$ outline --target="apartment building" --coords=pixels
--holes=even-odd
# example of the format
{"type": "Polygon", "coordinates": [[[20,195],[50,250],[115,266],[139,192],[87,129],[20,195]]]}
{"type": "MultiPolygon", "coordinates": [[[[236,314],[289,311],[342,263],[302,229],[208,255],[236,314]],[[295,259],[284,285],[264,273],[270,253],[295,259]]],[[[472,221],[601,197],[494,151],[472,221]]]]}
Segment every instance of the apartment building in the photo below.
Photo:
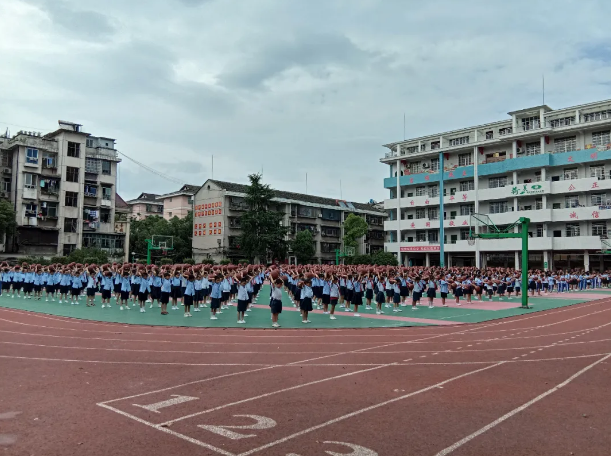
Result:
{"type": "Polygon", "coordinates": [[[164,210],[162,201],[156,200],[160,195],[149,193],[142,193],[135,199],[127,201],[127,203],[131,208],[131,218],[138,220],[142,220],[150,216],[163,216],[164,210]]]}
{"type": "MultiPolygon", "coordinates": [[[[343,249],[343,223],[350,213],[364,217],[367,221],[370,229],[361,241],[358,253],[374,253],[384,248],[384,231],[383,224],[387,213],[371,204],[362,204],[303,194],[275,190],[274,209],[284,214],[283,226],[290,227],[289,239],[294,239],[294,235],[299,231],[308,230],[312,232],[316,252],[313,261],[328,264],[334,263],[336,258],[336,249],[343,249]]],[[[209,257],[217,261],[226,258],[236,262],[245,257],[239,250],[240,222],[241,216],[248,208],[244,200],[249,186],[240,184],[218,181],[209,179],[196,193],[194,199],[193,257],[197,262],[209,257]]],[[[296,262],[290,251],[286,261],[296,262]]]]}
{"type": "Polygon", "coordinates": [[[156,200],[162,202],[163,212],[163,217],[167,220],[177,217],[181,219],[185,218],[189,212],[193,209],[193,197],[200,187],[192,185],[185,185],[178,190],[179,191],[157,196],[156,200]]]}
{"type": "Polygon", "coordinates": [[[385,145],[389,150],[380,161],[389,166],[389,176],[383,182],[390,195],[383,205],[390,217],[385,223],[387,234],[386,250],[395,253],[405,265],[434,265],[440,262],[440,241],[444,242],[445,264],[456,265],[499,266],[519,267],[520,243],[518,239],[492,240],[477,239],[473,246],[469,241],[470,213],[486,213],[497,227],[506,227],[521,217],[530,217],[529,261],[533,268],[582,268],[599,270],[611,268],[611,259],[600,254],[602,240],[606,239],[611,212],[611,100],[560,109],[553,109],[546,105],[510,112],[507,119],[487,124],[410,139],[385,145]],[[439,238],[441,222],[446,235],[443,240],[439,238]],[[440,196],[440,179],[444,179],[444,193],[440,196]],[[444,213],[440,214],[440,197],[444,201],[444,213]]]}
{"type": "Polygon", "coordinates": [[[0,139],[0,150],[2,157],[2,196],[14,204],[18,226],[16,236],[6,244],[5,252],[23,255],[66,255],[75,249],[89,246],[103,248],[113,255],[123,255],[126,234],[115,232],[115,200],[118,157],[114,139],[94,136],[82,130],[82,125],[70,122],[59,121],[58,129],[48,134],[22,131],[13,136],[7,135],[0,139]]]}

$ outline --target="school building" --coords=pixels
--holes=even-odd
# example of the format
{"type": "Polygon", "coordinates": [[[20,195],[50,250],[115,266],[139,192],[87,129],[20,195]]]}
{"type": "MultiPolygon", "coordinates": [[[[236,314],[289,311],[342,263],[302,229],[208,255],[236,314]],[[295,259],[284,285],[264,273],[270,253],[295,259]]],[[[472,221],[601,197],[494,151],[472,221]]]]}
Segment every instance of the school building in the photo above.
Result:
{"type": "Polygon", "coordinates": [[[383,224],[388,235],[385,249],[396,254],[403,265],[434,265],[440,263],[440,242],[444,241],[445,265],[502,266],[519,268],[521,241],[517,239],[488,240],[484,239],[469,240],[470,213],[486,213],[497,227],[507,227],[521,217],[530,217],[529,261],[533,268],[581,268],[596,270],[611,268],[611,256],[600,255],[601,250],[611,250],[603,246],[606,241],[611,211],[611,100],[554,110],[546,105],[509,112],[507,119],[487,124],[410,139],[385,145],[388,151],[380,161],[389,166],[389,176],[383,182],[390,195],[383,205],[390,218],[383,224]],[[444,213],[440,214],[440,178],[444,183],[444,213]],[[441,222],[446,234],[443,240],[439,238],[441,222]]]}
{"type": "Polygon", "coordinates": [[[0,197],[8,201],[16,212],[17,229],[15,235],[0,241],[5,257],[66,255],[79,247],[96,247],[106,250],[113,259],[122,260],[125,256],[126,235],[129,231],[127,221],[116,224],[116,190],[117,166],[120,161],[114,139],[94,136],[84,131],[82,125],[71,122],[59,121],[55,131],[46,134],[30,131],[20,131],[13,135],[7,134],[0,136],[0,147],[2,182],[0,197]]]}
{"type": "MultiPolygon", "coordinates": [[[[291,228],[287,239],[293,239],[298,231],[311,230],[316,250],[315,257],[312,261],[328,264],[335,263],[337,249],[343,250],[343,223],[350,213],[363,217],[369,225],[369,231],[361,240],[357,253],[374,253],[384,248],[384,229],[383,225],[386,214],[378,205],[357,203],[310,195],[275,190],[274,209],[284,214],[283,225],[291,228]]],[[[245,258],[239,247],[240,225],[241,216],[248,208],[244,200],[249,186],[240,184],[208,179],[196,193],[194,199],[194,215],[193,258],[198,262],[209,257],[217,261],[228,259],[235,263],[245,258]]],[[[284,260],[295,263],[295,258],[289,249],[289,257],[284,260]]]]}

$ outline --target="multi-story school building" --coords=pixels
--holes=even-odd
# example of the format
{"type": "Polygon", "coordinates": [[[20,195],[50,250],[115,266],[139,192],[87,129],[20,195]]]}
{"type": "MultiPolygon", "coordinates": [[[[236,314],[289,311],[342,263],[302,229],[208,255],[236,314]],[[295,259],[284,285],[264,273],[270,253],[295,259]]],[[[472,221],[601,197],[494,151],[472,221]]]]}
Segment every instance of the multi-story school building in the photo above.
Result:
{"type": "Polygon", "coordinates": [[[20,131],[12,136],[8,134],[0,137],[2,187],[0,196],[12,204],[16,212],[17,232],[4,245],[5,253],[18,255],[38,255],[49,256],[67,254],[80,247],[96,247],[104,249],[114,258],[123,258],[126,232],[119,229],[115,223],[117,165],[121,161],[115,148],[115,139],[94,136],[82,130],[82,125],[59,120],[58,129],[48,134],[26,131],[20,131]]]}
{"type": "Polygon", "coordinates": [[[601,240],[606,239],[611,210],[611,100],[555,110],[546,105],[510,112],[507,120],[396,142],[384,146],[390,150],[380,161],[389,165],[389,176],[383,181],[391,196],[383,202],[390,218],[383,224],[388,235],[385,249],[396,254],[404,265],[434,265],[440,263],[440,224],[443,219],[445,260],[446,265],[502,266],[519,267],[521,244],[520,239],[476,240],[473,245],[469,239],[470,213],[486,213],[497,227],[508,226],[521,217],[530,217],[529,260],[532,268],[582,268],[596,270],[611,268],[611,257],[601,255],[601,240]],[[440,215],[439,182],[444,179],[444,213],[440,215]],[[443,174],[439,168],[443,159],[443,174]]]}
{"type": "MultiPolygon", "coordinates": [[[[316,249],[315,258],[311,261],[330,264],[335,262],[337,249],[343,250],[343,223],[350,213],[363,217],[369,223],[369,232],[362,238],[358,253],[374,253],[384,248],[384,230],[383,225],[386,214],[378,205],[357,203],[316,196],[275,190],[275,210],[284,213],[283,225],[290,228],[289,240],[299,231],[311,230],[316,249]]],[[[244,200],[248,187],[247,185],[219,181],[208,179],[194,196],[194,214],[193,257],[197,262],[210,257],[215,260],[230,259],[235,263],[244,257],[239,247],[240,219],[247,207],[244,200]]],[[[289,250],[289,256],[286,260],[294,263],[295,259],[289,250]]]]}

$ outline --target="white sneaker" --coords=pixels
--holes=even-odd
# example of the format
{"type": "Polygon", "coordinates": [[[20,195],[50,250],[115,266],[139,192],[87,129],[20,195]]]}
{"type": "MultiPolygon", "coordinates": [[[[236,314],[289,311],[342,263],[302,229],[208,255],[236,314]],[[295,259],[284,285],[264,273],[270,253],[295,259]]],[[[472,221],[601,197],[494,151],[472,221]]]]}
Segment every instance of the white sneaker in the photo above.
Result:
{"type": "Polygon", "coordinates": [[[402,302],[401,307],[407,307],[408,304],[404,303],[403,304],[402,302]]]}
{"type": "Polygon", "coordinates": [[[332,320],[336,320],[337,318],[333,315],[331,315],[330,318],[332,320]]]}
{"type": "Polygon", "coordinates": [[[459,306],[463,305],[460,303],[455,304],[458,306],[459,306]]]}
{"type": "Polygon", "coordinates": [[[366,310],[373,310],[371,306],[366,306],[366,310]]]}
{"type": "MultiPolygon", "coordinates": [[[[153,304],[151,304],[149,308],[153,309],[151,308],[153,308],[153,304]]],[[[151,301],[146,301],[149,302],[151,301]]]]}
{"type": "Polygon", "coordinates": [[[340,307],[341,308],[345,308],[345,304],[340,304],[339,308],[340,307]]]}
{"type": "Polygon", "coordinates": [[[398,308],[400,309],[397,309],[397,312],[402,312],[402,309],[398,308]]]}
{"type": "Polygon", "coordinates": [[[395,312],[395,313],[399,311],[399,309],[395,308],[391,311],[394,312],[395,312]]]}
{"type": "Polygon", "coordinates": [[[272,326],[272,327],[276,327],[276,328],[281,326],[277,323],[273,323],[272,326]]]}
{"type": "Polygon", "coordinates": [[[435,307],[433,305],[429,305],[428,308],[431,309],[435,307]]]}
{"type": "Polygon", "coordinates": [[[62,301],[60,299],[59,304],[62,304],[62,301]]]}
{"type": "Polygon", "coordinates": [[[376,311],[376,315],[380,315],[383,313],[380,311],[376,311]]]}
{"type": "Polygon", "coordinates": [[[123,311],[124,309],[124,307],[122,306],[120,306],[120,310],[123,311]]]}
{"type": "Polygon", "coordinates": [[[216,315],[211,315],[210,319],[213,320],[218,320],[218,317],[214,316],[216,315]]]}
{"type": "Polygon", "coordinates": [[[185,312],[184,317],[188,317],[189,315],[190,314],[186,313],[185,312]]]}
{"type": "Polygon", "coordinates": [[[101,308],[105,308],[105,304],[103,304],[102,303],[101,308]]]}
{"type": "Polygon", "coordinates": [[[418,310],[417,306],[412,306],[412,309],[413,311],[418,310]]]}
{"type": "Polygon", "coordinates": [[[327,311],[322,313],[325,315],[328,315],[329,313],[329,311],[327,311]]]}
{"type": "Polygon", "coordinates": [[[307,324],[309,322],[307,321],[302,320],[303,325],[304,324],[307,324]]]}
{"type": "Polygon", "coordinates": [[[140,311],[141,313],[145,313],[145,309],[143,308],[141,308],[140,311]]]}
{"type": "Polygon", "coordinates": [[[126,305],[125,308],[128,310],[130,310],[130,307],[126,305]]]}
{"type": "Polygon", "coordinates": [[[151,303],[152,302],[151,299],[147,299],[146,302],[147,303],[151,303]]]}
{"type": "Polygon", "coordinates": [[[362,316],[358,313],[354,313],[353,316],[355,317],[359,317],[362,316]]]}

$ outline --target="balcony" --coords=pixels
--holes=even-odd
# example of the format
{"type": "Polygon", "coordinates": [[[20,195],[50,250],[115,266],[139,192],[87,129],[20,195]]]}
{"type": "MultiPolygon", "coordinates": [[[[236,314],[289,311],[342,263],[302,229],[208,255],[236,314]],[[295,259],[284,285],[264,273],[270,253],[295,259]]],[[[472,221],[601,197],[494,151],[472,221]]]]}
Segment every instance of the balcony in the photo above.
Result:
{"type": "Polygon", "coordinates": [[[38,195],[38,192],[36,187],[24,187],[23,190],[22,198],[27,199],[37,199],[38,195]]]}
{"type": "Polygon", "coordinates": [[[12,147],[13,146],[21,146],[33,148],[53,152],[58,152],[58,144],[55,140],[42,137],[42,136],[28,134],[25,132],[19,132],[14,137],[8,140],[8,145],[12,147]]]}
{"type": "Polygon", "coordinates": [[[106,160],[116,162],[122,162],[118,155],[117,151],[113,149],[104,148],[100,147],[95,148],[91,147],[85,147],[85,156],[91,158],[102,160],[106,160]]]}

